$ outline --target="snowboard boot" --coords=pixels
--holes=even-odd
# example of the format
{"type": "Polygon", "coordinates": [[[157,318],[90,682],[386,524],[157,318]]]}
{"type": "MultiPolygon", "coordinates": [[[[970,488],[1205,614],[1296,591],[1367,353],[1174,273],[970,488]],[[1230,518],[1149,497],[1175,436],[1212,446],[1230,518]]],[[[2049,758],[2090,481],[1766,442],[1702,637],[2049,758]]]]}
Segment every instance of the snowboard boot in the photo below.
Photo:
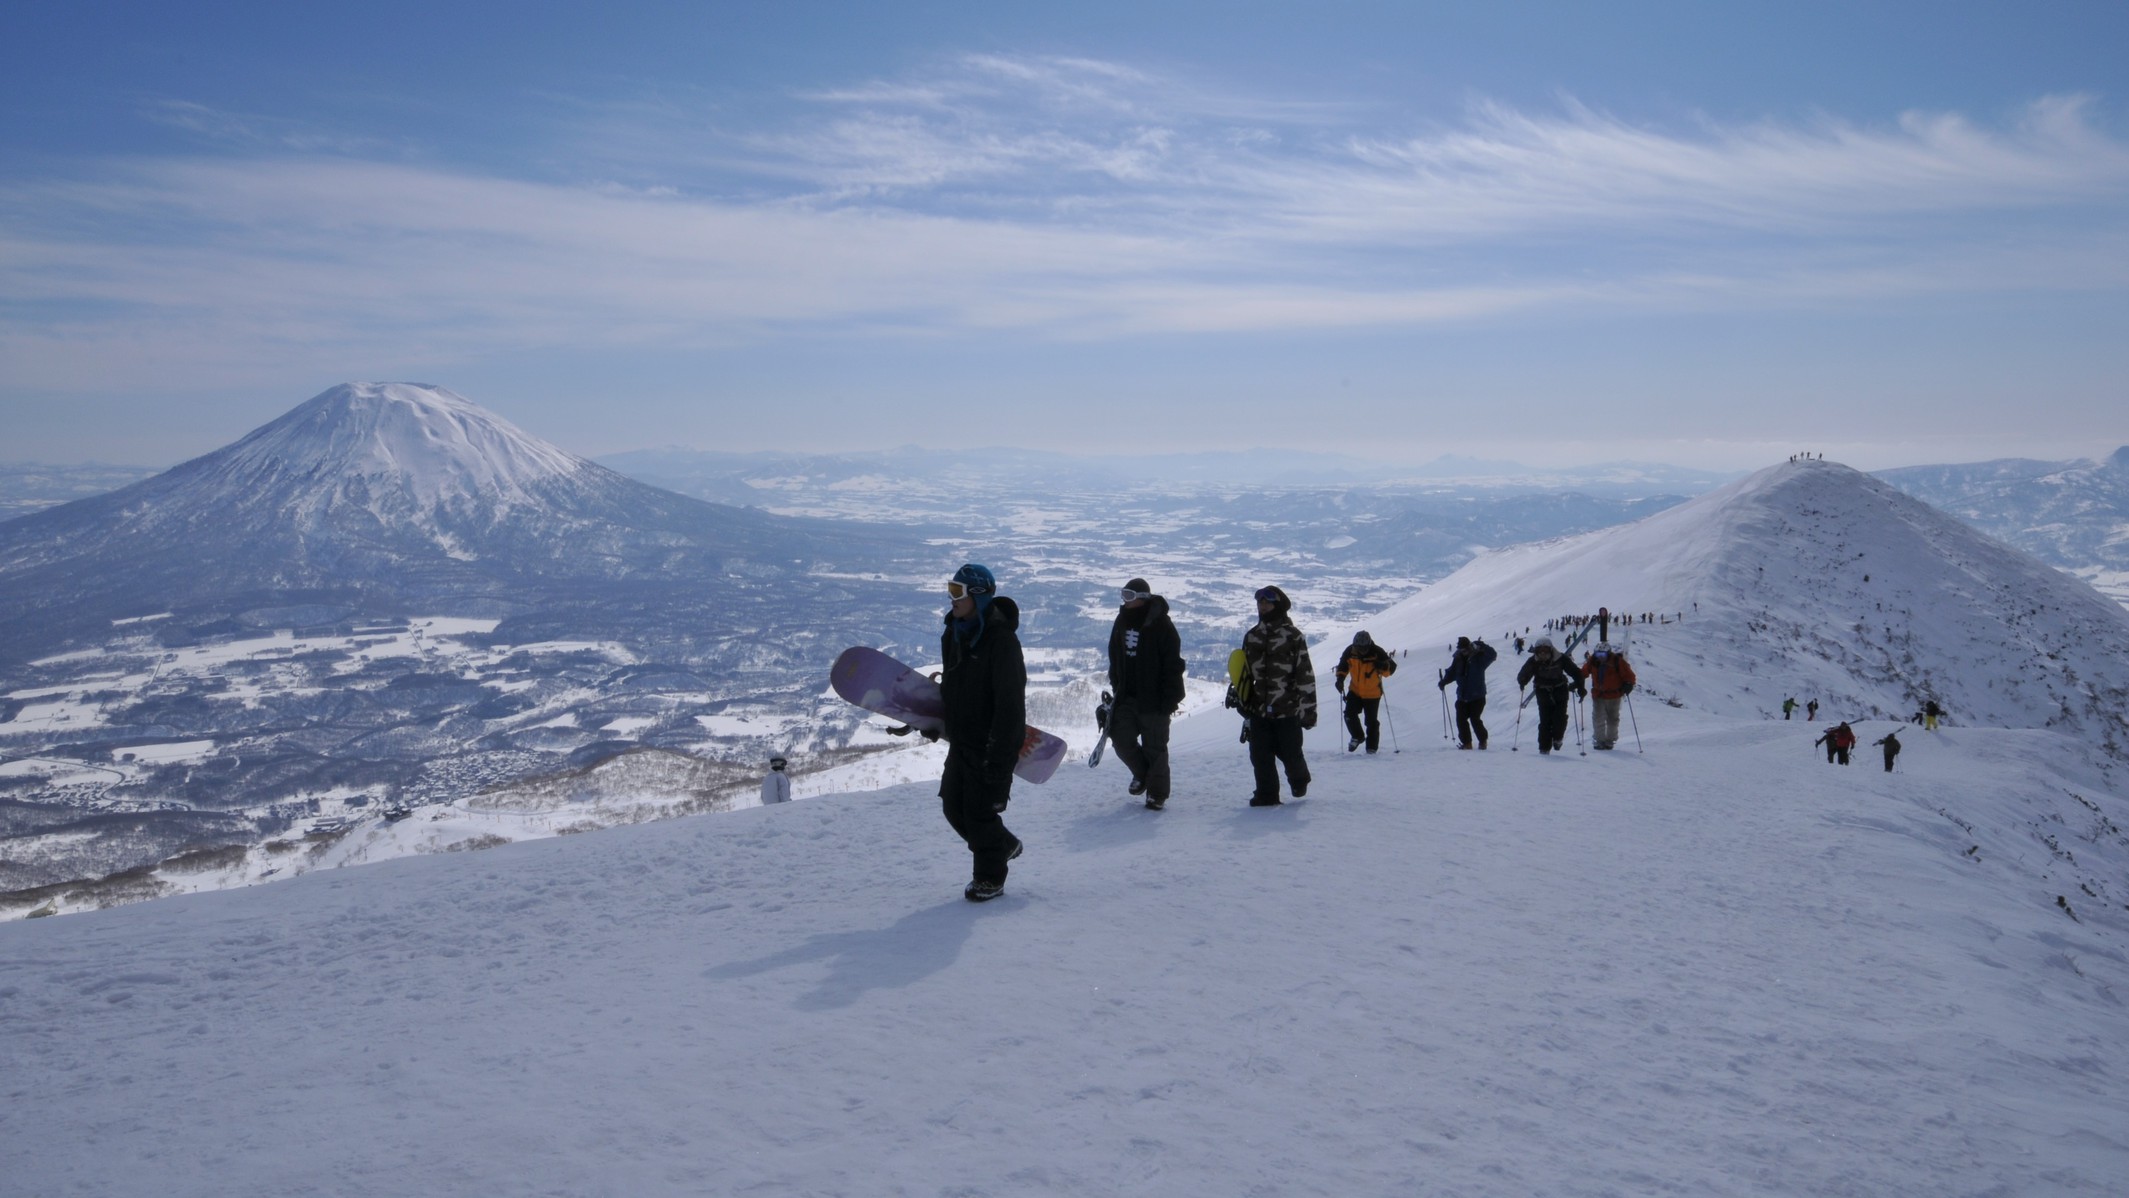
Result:
{"type": "Polygon", "coordinates": [[[1165,797],[1160,797],[1156,796],[1147,798],[1144,805],[1149,810],[1159,811],[1164,809],[1166,800],[1165,797]]]}
{"type": "Polygon", "coordinates": [[[1281,805],[1281,800],[1276,796],[1268,798],[1253,796],[1248,803],[1250,807],[1265,807],[1281,805]]]}
{"type": "Polygon", "coordinates": [[[1016,837],[1012,848],[1007,855],[1006,860],[1010,861],[1018,859],[1022,855],[1024,848],[1024,843],[1016,837]]]}
{"type": "Polygon", "coordinates": [[[1363,743],[1363,739],[1355,737],[1350,739],[1347,748],[1349,753],[1358,749],[1363,743]]]}
{"type": "Polygon", "coordinates": [[[1134,776],[1127,789],[1127,793],[1132,796],[1138,796],[1144,794],[1147,788],[1145,780],[1134,776]]]}
{"type": "Polygon", "coordinates": [[[1305,797],[1307,792],[1309,783],[1304,781],[1300,783],[1290,783],[1292,797],[1299,799],[1305,797]]]}
{"type": "Polygon", "coordinates": [[[995,881],[975,880],[969,883],[964,892],[964,897],[971,902],[985,902],[1003,895],[1003,884],[995,881]]]}

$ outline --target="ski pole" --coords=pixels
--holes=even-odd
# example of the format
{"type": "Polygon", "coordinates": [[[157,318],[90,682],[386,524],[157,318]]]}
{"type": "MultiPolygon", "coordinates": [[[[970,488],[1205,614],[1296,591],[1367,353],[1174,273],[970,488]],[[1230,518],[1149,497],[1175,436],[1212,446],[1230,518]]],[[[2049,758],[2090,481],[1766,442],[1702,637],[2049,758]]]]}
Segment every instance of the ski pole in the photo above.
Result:
{"type": "Polygon", "coordinates": [[[1511,752],[1519,751],[1519,740],[1520,724],[1524,706],[1529,701],[1526,696],[1518,705],[1516,721],[1511,743],[1511,752]]]}
{"type": "Polygon", "coordinates": [[[1394,722],[1394,714],[1387,695],[1387,688],[1385,687],[1381,702],[1384,719],[1392,738],[1393,746],[1393,754],[1401,753],[1401,747],[1399,746],[1394,722]]]}
{"type": "Polygon", "coordinates": [[[1625,697],[1636,740],[1637,755],[1643,752],[1642,744],[1638,729],[1638,720],[1634,713],[1633,705],[1631,701],[1631,691],[1625,697]]]}
{"type": "Polygon", "coordinates": [[[1443,730],[1443,737],[1445,741],[1451,739],[1449,712],[1445,686],[1439,684],[1442,680],[1438,678],[1438,692],[1441,702],[1441,710],[1443,730]]]}
{"type": "Polygon", "coordinates": [[[1583,746],[1583,709],[1584,701],[1583,697],[1578,695],[1575,700],[1574,709],[1575,730],[1577,739],[1578,755],[1586,756],[1586,750],[1583,746]]]}

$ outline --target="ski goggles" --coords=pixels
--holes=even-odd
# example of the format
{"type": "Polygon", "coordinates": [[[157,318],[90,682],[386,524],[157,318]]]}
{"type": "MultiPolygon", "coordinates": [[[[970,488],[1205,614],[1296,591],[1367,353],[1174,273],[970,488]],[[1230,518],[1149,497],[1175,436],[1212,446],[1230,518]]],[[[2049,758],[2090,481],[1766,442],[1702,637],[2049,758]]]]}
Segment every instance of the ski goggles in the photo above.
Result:
{"type": "Polygon", "coordinates": [[[1276,587],[1267,586],[1255,592],[1255,599],[1259,602],[1276,602],[1280,597],[1280,593],[1276,587]]]}
{"type": "Polygon", "coordinates": [[[969,585],[958,580],[949,580],[946,584],[947,593],[951,599],[957,601],[975,594],[969,585]]]}
{"type": "Polygon", "coordinates": [[[1121,603],[1127,604],[1151,597],[1153,592],[1136,590],[1129,587],[1120,588],[1121,603]]]}

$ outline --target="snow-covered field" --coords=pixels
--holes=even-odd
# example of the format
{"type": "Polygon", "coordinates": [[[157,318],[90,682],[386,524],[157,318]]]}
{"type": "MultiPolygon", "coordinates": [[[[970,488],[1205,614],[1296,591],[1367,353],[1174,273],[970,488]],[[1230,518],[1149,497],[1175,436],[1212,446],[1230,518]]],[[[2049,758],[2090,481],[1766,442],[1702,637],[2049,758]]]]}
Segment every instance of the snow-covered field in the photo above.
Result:
{"type": "Polygon", "coordinates": [[[1911,736],[1901,772],[1823,765],[1801,724],[1717,719],[1641,704],[1642,754],[1511,754],[1507,709],[1486,754],[1449,751],[1428,697],[1406,691],[1392,707],[1403,752],[1346,756],[1316,734],[1309,799],[1254,811],[1232,717],[1215,711],[1187,728],[1170,809],[1152,814],[1122,795],[1122,770],[1068,768],[1044,788],[1021,787],[1007,818],[1029,846],[1000,902],[964,903],[966,857],[922,784],[299,878],[286,884],[0,926],[0,1143],[14,1192],[28,1194],[1538,1194],[2116,1194],[2129,1174],[2129,1029],[2122,907],[2081,895],[2041,836],[2095,869],[2125,865],[2122,803],[2055,733],[1953,729],[1911,736]]]}
{"type": "MultiPolygon", "coordinates": [[[[1309,740],[1316,779],[1305,801],[1255,810],[1235,717],[1214,707],[1177,726],[1175,797],[1157,814],[1126,797],[1121,767],[1069,764],[1044,787],[1019,786],[1007,820],[1028,845],[1000,901],[965,903],[967,855],[940,818],[930,781],[838,792],[819,774],[793,803],[312,874],[283,883],[0,926],[0,1149],[10,1194],[406,1194],[2117,1195],[2129,1180],[2129,787],[2103,722],[2127,620],[2109,604],[2037,582],[1831,467],[1765,475],[1630,530],[1499,555],[1367,622],[1383,644],[1407,647],[1382,754],[1347,755],[1330,717],[1309,740]],[[1447,640],[1538,620],[1564,593],[1688,612],[1634,634],[1643,681],[1619,751],[1538,756],[1515,716],[1512,652],[1495,668],[1489,751],[1451,748],[1429,671],[1447,640]],[[1815,656],[1814,626],[1931,587],[1917,617],[1958,666],[1903,667],[1868,617],[1840,629],[1843,656],[1815,656]],[[1901,768],[1827,766],[1810,742],[1832,718],[1856,719],[1863,744],[1903,728],[1901,768]],[[1934,734],[1870,717],[1922,685],[1947,699],[1955,721],[1934,734]],[[1816,725],[1764,715],[1765,696],[1809,685],[1829,704],[1816,725]],[[2051,643],[2076,665],[1998,677],[2051,643]],[[1783,523],[1791,513],[1840,534],[1822,543],[1783,523]]],[[[839,783],[858,786],[929,774],[936,747],[860,760],[839,783]]]]}

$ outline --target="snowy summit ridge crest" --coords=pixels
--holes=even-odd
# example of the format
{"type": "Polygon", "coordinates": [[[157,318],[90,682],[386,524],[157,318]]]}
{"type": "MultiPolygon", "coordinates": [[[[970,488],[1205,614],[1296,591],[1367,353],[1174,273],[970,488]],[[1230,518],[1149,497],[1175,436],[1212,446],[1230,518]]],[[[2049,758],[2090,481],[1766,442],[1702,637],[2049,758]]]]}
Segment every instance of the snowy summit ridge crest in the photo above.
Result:
{"type": "Polygon", "coordinates": [[[395,493],[423,507],[474,497],[511,505],[533,502],[543,484],[583,472],[592,464],[532,436],[450,390],[425,384],[357,382],[333,387],[241,439],[220,454],[222,471],[269,486],[300,480],[319,486],[360,479],[372,492],[395,493]]]}

